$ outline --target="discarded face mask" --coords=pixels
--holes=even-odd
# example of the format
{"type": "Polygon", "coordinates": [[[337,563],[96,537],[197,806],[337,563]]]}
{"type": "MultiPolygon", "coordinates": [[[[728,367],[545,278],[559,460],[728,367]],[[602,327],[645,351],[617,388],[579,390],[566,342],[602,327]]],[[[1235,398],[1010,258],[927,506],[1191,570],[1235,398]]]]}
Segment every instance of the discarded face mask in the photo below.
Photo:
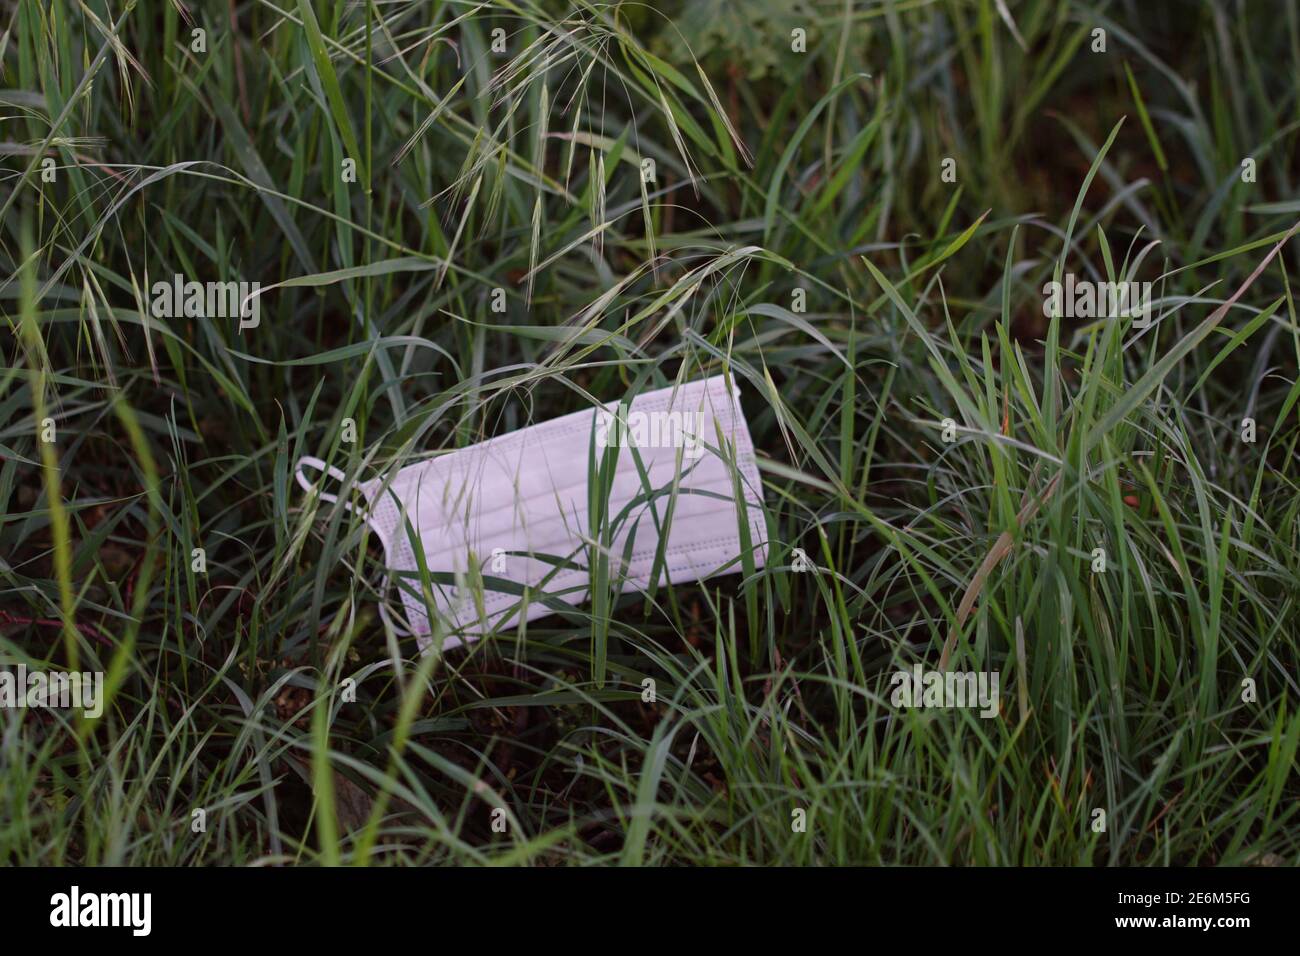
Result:
{"type": "MultiPolygon", "coordinates": [[[[743,570],[746,551],[755,568],[764,566],[767,549],[761,485],[749,432],[738,401],[739,390],[719,376],[641,394],[629,403],[613,403],[564,416],[415,464],[356,486],[367,503],[362,513],[383,544],[390,582],[398,585],[409,628],[425,650],[431,642],[430,606],[442,620],[446,648],[491,630],[503,630],[591,599],[590,560],[605,560],[609,581],[619,581],[622,592],[647,590],[658,563],[658,583],[679,584],[743,570]],[[608,504],[601,509],[591,486],[593,453],[597,486],[608,487],[608,504]],[[429,591],[425,593],[418,568],[421,557],[430,576],[429,591]]],[[[344,472],[306,455],[295,469],[299,485],[312,491],[303,467],[318,468],[343,481],[344,472]]]]}

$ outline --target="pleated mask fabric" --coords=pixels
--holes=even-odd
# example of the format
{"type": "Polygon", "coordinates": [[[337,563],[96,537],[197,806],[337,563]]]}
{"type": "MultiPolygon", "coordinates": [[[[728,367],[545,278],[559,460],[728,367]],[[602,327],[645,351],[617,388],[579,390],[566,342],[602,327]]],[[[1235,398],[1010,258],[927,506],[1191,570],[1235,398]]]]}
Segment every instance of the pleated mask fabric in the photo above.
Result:
{"type": "MultiPolygon", "coordinates": [[[[747,551],[756,569],[765,565],[767,545],[760,478],[737,387],[718,376],[638,394],[630,403],[612,403],[563,416],[424,461],[357,485],[367,505],[363,513],[383,545],[390,582],[399,589],[408,628],[427,649],[432,631],[428,603],[445,625],[444,648],[551,614],[557,605],[577,606],[591,599],[591,556],[604,554],[612,581],[622,567],[621,592],[646,590],[659,557],[658,583],[679,584],[743,570],[742,553],[747,551]],[[608,504],[598,522],[599,552],[593,552],[592,448],[600,477],[608,487],[608,504]],[[428,602],[419,579],[417,548],[432,578],[428,602]],[[616,453],[614,464],[600,470],[601,457],[616,453]]],[[[342,480],[343,472],[305,456],[295,472],[300,486],[313,490],[303,467],[320,468],[342,480]]]]}

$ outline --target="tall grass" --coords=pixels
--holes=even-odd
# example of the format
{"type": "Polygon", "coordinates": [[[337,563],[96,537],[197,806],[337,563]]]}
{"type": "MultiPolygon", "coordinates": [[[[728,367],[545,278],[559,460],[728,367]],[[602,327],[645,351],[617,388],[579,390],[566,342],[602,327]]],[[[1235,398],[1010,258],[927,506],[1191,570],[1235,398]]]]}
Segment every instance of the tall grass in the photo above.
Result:
{"type": "Polygon", "coordinates": [[[23,863],[1262,864],[1296,861],[1300,556],[1295,457],[1300,335],[1288,271],[1297,251],[1300,12],[1297,4],[1072,2],[976,0],[633,3],[10,0],[0,5],[0,306],[9,332],[0,382],[0,660],[33,668],[105,671],[110,703],[97,722],[63,710],[0,710],[0,860],[23,863]],[[617,561],[602,563],[594,601],[458,650],[424,656],[393,622],[381,550],[357,512],[298,491],[292,464],[312,453],[360,480],[600,401],[725,370],[739,383],[764,482],[769,562],[697,584],[617,597],[617,561]],[[893,707],[891,675],[914,664],[1001,673],[1001,714],[893,707]],[[1153,323],[1043,317],[1043,285],[1064,276],[1154,282],[1153,323]],[[194,281],[260,281],[260,322],[153,314],[152,284],[179,275],[194,281]]]}

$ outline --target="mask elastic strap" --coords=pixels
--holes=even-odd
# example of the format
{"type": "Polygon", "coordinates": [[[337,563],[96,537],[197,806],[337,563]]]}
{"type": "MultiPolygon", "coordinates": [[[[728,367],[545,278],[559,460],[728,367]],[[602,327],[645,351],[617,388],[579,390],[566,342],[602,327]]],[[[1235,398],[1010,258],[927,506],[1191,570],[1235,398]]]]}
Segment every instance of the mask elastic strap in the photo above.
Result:
{"type": "MultiPolygon", "coordinates": [[[[395,618],[387,609],[385,601],[381,599],[376,605],[382,621],[390,630],[400,638],[413,636],[413,632],[401,622],[395,618]]],[[[385,584],[385,590],[387,590],[388,582],[386,579],[385,584]]]]}
{"type": "MultiPolygon", "coordinates": [[[[299,458],[294,471],[296,481],[304,491],[311,492],[315,491],[322,500],[329,503],[337,503],[339,499],[337,495],[317,489],[315,485],[309,481],[304,473],[304,468],[312,468],[327,475],[342,485],[346,483],[347,479],[346,473],[334,466],[328,464],[321,459],[312,456],[304,455],[299,458]]],[[[344,501],[343,506],[350,511],[355,510],[353,503],[344,501]]]]}
{"type": "MultiPolygon", "coordinates": [[[[321,500],[330,503],[339,503],[338,495],[320,490],[309,480],[303,470],[309,468],[321,473],[338,482],[341,487],[346,487],[347,477],[345,472],[314,456],[304,455],[299,458],[294,469],[295,480],[305,492],[317,494],[321,500]]],[[[343,501],[342,506],[349,511],[359,514],[381,538],[387,553],[388,547],[388,537],[368,507],[360,507],[349,501],[343,501]]],[[[379,613],[385,624],[399,636],[410,636],[415,633],[392,617],[385,606],[385,602],[381,600],[378,604],[379,613]]],[[[386,575],[383,590],[387,592],[391,580],[390,576],[386,575]]]]}

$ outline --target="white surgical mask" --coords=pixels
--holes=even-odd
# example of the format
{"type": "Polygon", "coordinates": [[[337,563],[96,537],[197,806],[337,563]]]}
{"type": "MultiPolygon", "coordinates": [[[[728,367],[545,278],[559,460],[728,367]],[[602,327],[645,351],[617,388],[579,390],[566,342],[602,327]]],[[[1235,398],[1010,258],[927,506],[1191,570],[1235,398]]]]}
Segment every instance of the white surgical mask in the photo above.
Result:
{"type": "MultiPolygon", "coordinates": [[[[449,582],[431,581],[432,604],[447,629],[469,637],[519,624],[522,587],[531,588],[524,621],[554,613],[541,598],[574,606],[590,599],[591,560],[589,458],[593,445],[598,466],[610,446],[618,446],[606,511],[608,575],[613,579],[627,555],[621,591],[646,590],[662,543],[659,583],[680,584],[742,569],[742,552],[747,550],[756,568],[764,565],[767,550],[761,486],[751,441],[735,387],[728,389],[722,376],[643,393],[629,403],[614,403],[564,416],[415,464],[357,486],[366,502],[365,516],[383,544],[390,580],[397,584],[410,629],[426,648],[432,629],[418,574],[417,548],[431,574],[451,574],[449,582]],[[748,545],[742,544],[742,521],[747,528],[748,545]]],[[[300,458],[295,476],[304,490],[313,488],[302,468],[317,467],[342,480],[344,473],[313,457],[300,458]]],[[[461,639],[450,633],[442,646],[457,646],[461,639]]]]}

